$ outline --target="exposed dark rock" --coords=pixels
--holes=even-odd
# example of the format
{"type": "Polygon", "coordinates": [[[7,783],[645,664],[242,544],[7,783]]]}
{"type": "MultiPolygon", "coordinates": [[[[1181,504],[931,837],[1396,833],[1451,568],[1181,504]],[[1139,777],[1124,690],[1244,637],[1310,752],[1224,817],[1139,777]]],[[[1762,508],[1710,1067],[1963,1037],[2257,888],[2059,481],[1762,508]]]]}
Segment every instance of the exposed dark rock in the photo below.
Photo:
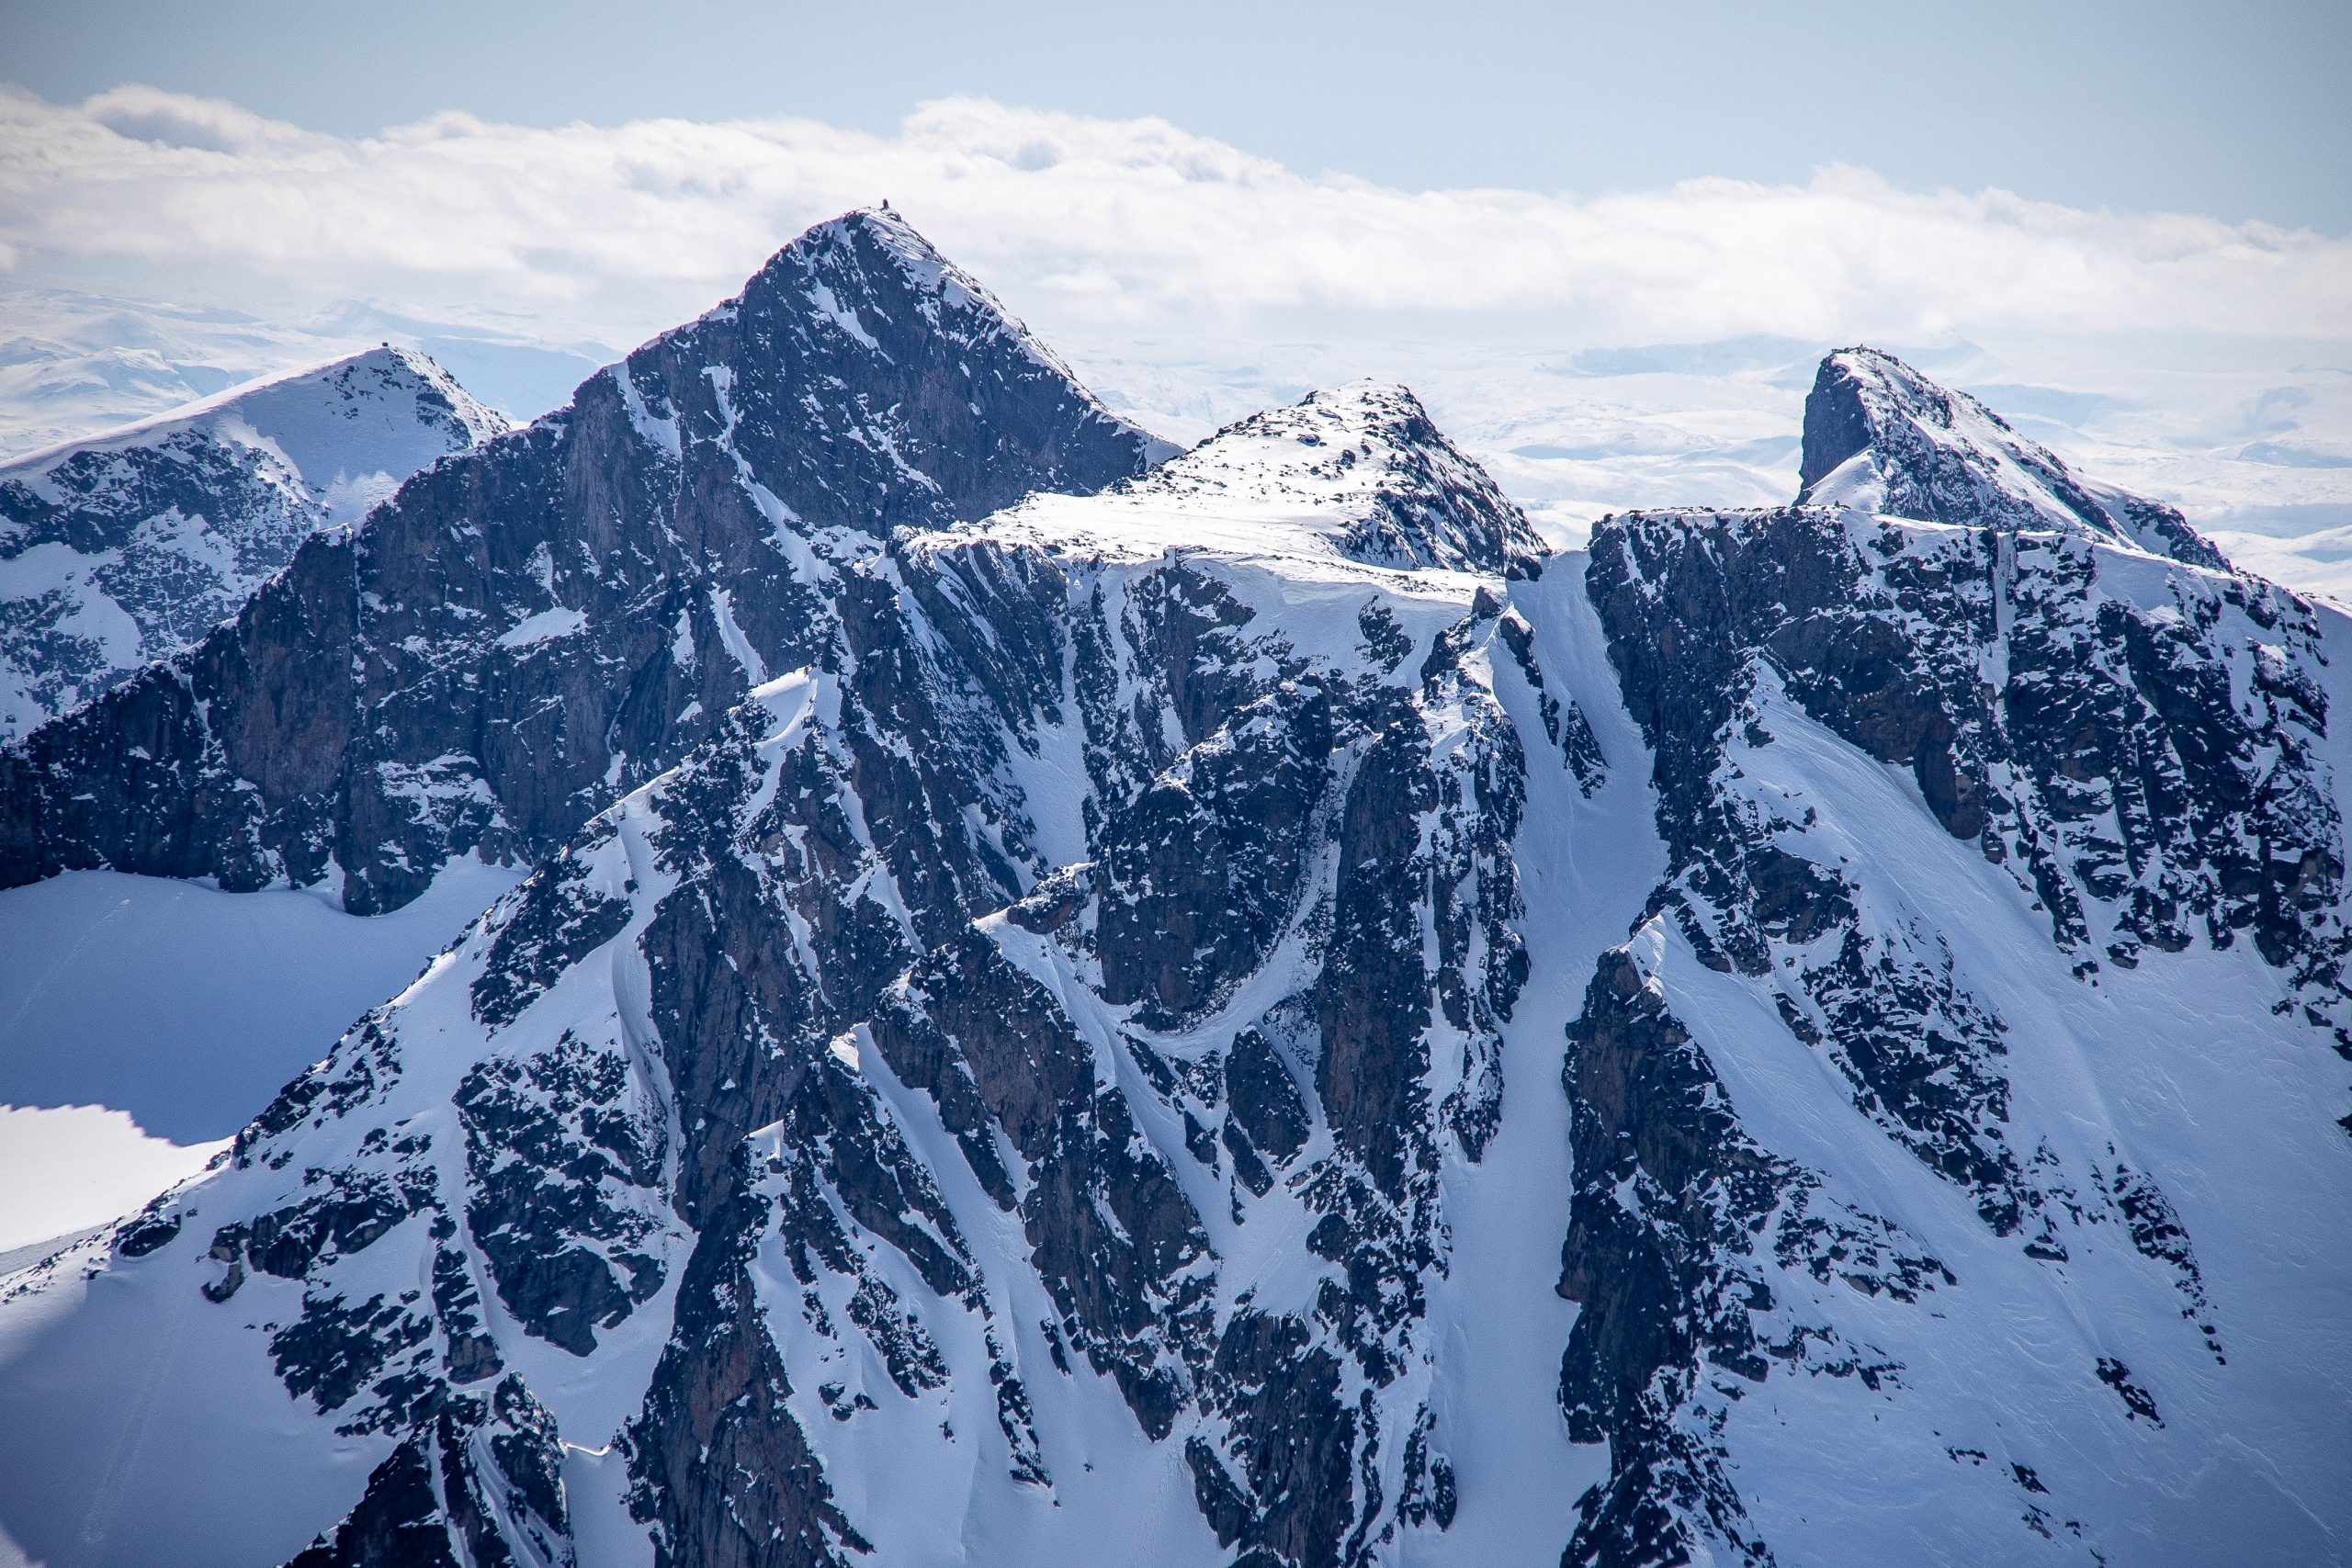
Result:
{"type": "MultiPolygon", "coordinates": [[[[1329,514],[1333,544],[1354,559],[1379,566],[1534,574],[1545,547],[1526,517],[1481,468],[1451,444],[1410,391],[1398,384],[1364,381],[1310,394],[1295,405],[1265,411],[1227,427],[1213,439],[1220,448],[1247,451],[1252,469],[1249,481],[1259,495],[1283,493],[1308,498],[1329,514]]],[[[1231,479],[1223,465],[1196,472],[1181,461],[1154,482],[1159,492],[1181,498],[1224,488],[1231,479]]]]}
{"type": "Polygon", "coordinates": [[[840,1511],[786,1401],[790,1387],[744,1268],[759,1223],[756,1206],[739,1198],[708,1215],[681,1284],[676,1321],[640,1416],[628,1429],[634,1515],[653,1527],[656,1562],[683,1568],[840,1568],[868,1545],[840,1511]]]}
{"type": "Polygon", "coordinates": [[[2129,1366],[2113,1357],[2100,1357],[2097,1364],[2097,1375],[2100,1381],[2115,1390],[2123,1402],[2132,1420],[2145,1419],[2156,1427],[2164,1426],[2153,1396],[2133,1381],[2129,1366]]]}
{"type": "Polygon", "coordinates": [[[1610,1443],[1611,1477],[1580,1499],[1578,1525],[1562,1562],[1584,1564],[1688,1562],[1704,1545],[1746,1562],[1770,1562],[1704,1419],[1689,1408],[1703,1363],[1759,1382],[1772,1357],[1817,1374],[1879,1376],[1826,1327],[1798,1325],[1776,1341],[1758,1332],[1756,1317],[1778,1304],[1755,1259],[1755,1242],[1770,1235],[1774,1256],[1826,1280],[1834,1270],[1857,1288],[1911,1300],[1948,1275],[1886,1223],[1821,1201],[1815,1177],[1762,1149],[1739,1128],[1710,1062],[1626,949],[1604,954],[1570,1034],[1565,1081],[1573,1104],[1572,1139],[1577,1183],[1558,1290],[1582,1305],[1562,1362],[1561,1400],[1574,1440],[1610,1443]]]}
{"type": "Polygon", "coordinates": [[[1259,966],[1289,920],[1298,896],[1300,869],[1309,845],[1309,819],[1324,793],[1334,734],[1329,698],[1321,686],[1287,684],[1238,711],[1151,784],[1103,829],[1104,853],[1096,869],[1102,898],[1096,938],[1107,998],[1116,1003],[1143,1000],[1145,1021],[1164,1024],[1205,1008],[1227,987],[1259,966]]]}
{"type": "Polygon", "coordinates": [[[899,1078],[932,1093],[982,1184],[1010,1208],[1015,1190],[989,1138],[993,1125],[1027,1163],[1022,1214],[1035,1265],[1062,1314],[1061,1332],[1119,1385],[1148,1433],[1162,1437],[1175,1415],[1182,1384],[1153,1342],[1164,1332],[1182,1348],[1203,1328],[1204,1280],[1187,1276],[1208,1245],[1190,1205],[1160,1160],[1144,1152],[1122,1094],[1094,1088],[1093,1055],[1043,987],[1013,968],[985,936],[968,930],[956,942],[935,951],[910,976],[902,1002],[876,1020],[874,1035],[899,1078]]]}
{"type": "Polygon", "coordinates": [[[431,1333],[431,1321],[409,1312],[378,1293],[354,1305],[341,1297],[304,1296],[301,1317],[271,1337],[270,1348],[276,1371],[290,1394],[310,1396],[321,1411],[339,1410],[391,1361],[424,1342],[431,1333]]]}
{"type": "Polygon", "coordinates": [[[451,1383],[462,1386],[497,1374],[504,1365],[494,1337],[484,1332],[479,1311],[481,1298],[469,1272],[462,1252],[446,1246],[435,1248],[433,1268],[433,1302],[446,1338],[444,1360],[451,1383]]]}
{"type": "Polygon", "coordinates": [[[307,1275],[323,1253],[331,1256],[357,1253],[382,1237],[428,1199],[429,1188],[413,1177],[396,1180],[371,1172],[336,1172],[319,1196],[216,1230],[209,1250],[214,1258],[228,1262],[241,1254],[255,1270],[281,1278],[300,1279],[307,1275]]]}
{"type": "Polygon", "coordinates": [[[610,897],[563,874],[560,861],[535,874],[523,890],[521,907],[498,932],[489,965],[472,988],[472,1001],[476,1017],[493,1027],[510,1023],[564,971],[616,936],[628,923],[630,908],[625,899],[610,897]]]}
{"type": "Polygon", "coordinates": [[[1408,1168],[1419,1168],[1422,1156],[1416,1132],[1428,1121],[1423,1077],[1429,1061],[1421,1037],[1431,1012],[1431,986],[1422,964],[1419,915],[1429,871],[1420,848],[1419,818],[1437,806],[1437,785],[1429,769],[1419,712],[1394,695],[1374,717],[1374,737],[1358,764],[1340,823],[1340,873],[1329,953],[1315,995],[1323,1046],[1316,1087],[1335,1134],[1356,1153],[1386,1192],[1401,1195],[1408,1168]]]}
{"type": "Polygon", "coordinates": [[[1228,1422],[1227,1450],[1242,1476],[1238,1486],[1214,1449],[1194,1438],[1185,1450],[1202,1511],[1224,1544],[1296,1568],[1337,1568],[1354,1512],[1352,1465],[1357,1423],[1342,1394],[1340,1362],[1314,1343],[1310,1327],[1295,1320],[1243,1312],[1229,1325],[1219,1343],[1210,1382],[1212,1404],[1228,1422]]]}
{"type": "Polygon", "coordinates": [[[1974,398],[1937,385],[1889,354],[1859,345],[1825,356],[1805,405],[1798,502],[1838,501],[1901,517],[2001,530],[2052,530],[2163,554],[2192,565],[2227,571],[2226,559],[2173,508],[2123,492],[2086,487],[2053,453],[2021,435],[1974,398]]]}
{"type": "Polygon", "coordinates": [[[13,885],[80,865],[218,880],[232,889],[314,881],[341,865],[346,908],[373,914],[413,899],[450,855],[538,859],[616,795],[678,760],[765,669],[806,663],[819,638],[820,595],[800,564],[861,538],[981,516],[1038,488],[1090,491],[1139,471],[1167,448],[1110,417],[980,289],[891,215],[862,212],[818,228],[771,260],[736,299],[583,383],[568,409],[409,481],[356,536],[312,538],[274,582],[193,649],[0,754],[0,883],[13,885]]]}
{"type": "Polygon", "coordinates": [[[406,1568],[444,1564],[450,1568],[571,1568],[573,1554],[560,1472],[561,1452],[552,1421],[518,1378],[508,1377],[487,1401],[469,1394],[428,1401],[417,1427],[372,1472],[362,1499],[331,1534],[323,1533],[286,1568],[406,1568]]]}
{"type": "Polygon", "coordinates": [[[582,1357],[595,1348],[594,1328],[616,1325],[661,1286],[663,1268],[639,1248],[660,1226],[645,1205],[629,1203],[628,1189],[652,1190],[661,1179],[665,1135],[662,1127],[632,1104],[628,1063],[615,1052],[593,1050],[567,1032],[554,1048],[525,1059],[487,1062],[469,1074],[455,1098],[465,1130],[470,1189],[466,1224],[505,1307],[527,1330],[582,1357]]]}
{"type": "MultiPolygon", "coordinates": [[[[1041,985],[1013,967],[982,933],[967,929],[955,942],[931,953],[910,975],[905,993],[909,1006],[886,1010],[875,1024],[875,1037],[901,1079],[934,1093],[953,1132],[965,1133],[964,1117],[978,1115],[970,1129],[984,1130],[992,1120],[1023,1157],[1038,1162],[1054,1151],[1064,1116],[1089,1100],[1094,1077],[1092,1054],[1041,985]],[[947,1111],[967,1083],[977,1103],[964,1112],[947,1111]]],[[[985,1163],[975,1163],[975,1172],[989,1179],[985,1163]]]]}
{"type": "Polygon", "coordinates": [[[287,1568],[461,1568],[449,1544],[446,1517],[433,1486],[429,1438],[422,1434],[405,1440],[371,1472],[363,1499],[329,1536],[322,1536],[288,1563],[287,1568]]]}
{"type": "MultiPolygon", "coordinates": [[[[1810,1127],[1894,1144],[1965,1200],[1899,1210],[2008,1238],[2064,1292],[2081,1276],[2136,1269],[2221,1347],[2188,1227],[2138,1157],[2043,1129],[2047,1019],[1873,852],[1955,858],[2094,1004],[2104,967],[2246,939],[2277,977],[2286,1027],[2334,1030],[2344,1014],[2341,836],[2324,765],[2317,620],[2289,595],[2041,526],[1917,526],[1824,507],[1606,520],[1583,581],[1647,760],[1600,754],[1617,717],[1582,681],[1594,624],[1517,553],[1515,513],[1376,389],[1311,400],[1110,497],[1026,504],[983,527],[852,452],[824,476],[877,475],[858,522],[818,523],[822,487],[737,378],[656,344],[568,416],[610,420],[615,441],[572,446],[547,516],[623,496],[613,541],[646,609],[616,654],[566,558],[481,612],[563,678],[616,671],[673,740],[581,785],[569,764],[488,783],[510,734],[398,763],[425,844],[548,829],[533,876],[264,1111],[205,1199],[211,1299],[304,1303],[299,1320],[264,1326],[282,1379],[343,1435],[382,1434],[398,1459],[321,1552],[413,1525],[416,1559],[541,1567],[569,1552],[564,1445],[529,1378],[558,1345],[571,1380],[652,1373],[619,1438],[632,1513],[666,1564],[809,1565],[956,1553],[1009,1496],[1040,1521],[1112,1448],[1069,1413],[1114,1386],[1135,1423],[1131,1444],[1247,1568],[1373,1568],[1484,1504],[1447,1359],[1492,1258],[1456,1250],[1454,1202],[1521,1174],[1497,1170],[1505,1036],[1561,905],[1521,903],[1523,834],[1619,831],[1648,766],[1666,869],[1656,889],[1600,888],[1634,929],[1599,961],[1564,1039],[1570,1190],[1510,1196],[1563,1204],[1558,1413],[1572,1441],[1607,1445],[1605,1479],[1578,1500],[1568,1563],[1771,1562],[1744,1479],[1770,1380],[1840,1380],[1873,1401],[1946,1397],[1903,1364],[1956,1282],[1927,1244],[1852,1198],[1888,1167],[1792,1158],[1747,1100],[1793,1064],[1810,1127]],[[1308,519],[1248,559],[1056,522],[1255,490],[1238,450],[1263,450],[1266,494],[1308,519]],[[772,581],[704,558],[784,530],[772,581]],[[1492,581],[1395,576],[1370,559],[1484,568],[1492,581]],[[616,805],[588,811],[658,754],[674,764],[616,805]]],[[[905,297],[955,312],[918,277],[912,297],[826,291],[760,352],[825,376],[905,297]]],[[[2077,1527],[2030,1502],[2073,1487],[1978,1438],[1946,1472],[2053,1538],[2077,1527]]],[[[556,704],[532,747],[606,746],[618,711],[556,704]]],[[[111,1267],[170,1267],[175,1207],[119,1230],[111,1267]]],[[[814,409],[808,428],[919,442],[920,420],[814,409]]],[[[2112,1425],[2158,1420],[2154,1393],[2107,1357],[2112,1425]]],[[[1554,895],[1619,847],[1535,863],[1554,895]]],[[[694,343],[755,328],[750,299],[694,343]]]]}
{"type": "Polygon", "coordinates": [[[2179,612],[2139,611],[2096,592],[2096,558],[2079,539],[1978,532],[1911,543],[1889,530],[1855,532],[1832,513],[1804,511],[1614,519],[1597,534],[1589,584],[1632,709],[1654,749],[1659,820],[1673,865],[1653,905],[1672,910],[1703,960],[1754,976],[1781,968],[1773,954],[1844,931],[1834,959],[1805,958],[1781,1006],[1796,1033],[1827,1043],[1866,1111],[1883,1117],[1928,1165],[1974,1190],[1987,1221],[2005,1232],[2022,1226],[2041,1201],[2003,1141],[2005,1023],[1953,978],[1950,953],[1920,932],[1864,928],[1838,877],[1772,842],[1787,825],[1723,796],[1736,745],[1768,741],[1758,704],[1782,691],[1813,718],[1884,761],[1909,766],[1926,806],[1953,836],[1981,842],[1988,858],[2020,867],[2064,946],[2087,940],[2086,908],[2110,907],[2118,935],[2107,955],[2188,945],[2193,918],[2218,946],[2249,925],[2266,955],[2335,1012],[2346,942],[2324,891],[2340,884],[2335,809],[2308,770],[2319,702],[2289,683],[2257,708],[2235,709],[2215,629],[2231,611],[2284,630],[2306,614],[2275,591],[2238,577],[2184,583],[2179,612]],[[2007,674],[1997,690],[1981,673],[1993,649],[2007,674]],[[2289,764],[2265,774],[2254,759],[2268,754],[2289,764]]]}
{"type": "Polygon", "coordinates": [[[1546,739],[1560,750],[1565,763],[1577,779],[1580,792],[1589,798],[1607,781],[1608,763],[1583,710],[1572,699],[1565,705],[1545,689],[1544,680],[1533,650],[1532,629],[1515,611],[1501,615],[1497,629],[1525,680],[1537,694],[1540,714],[1546,739]]]}
{"type": "Polygon", "coordinates": [[[1279,1164],[1288,1162],[1305,1144],[1311,1126],[1294,1078],[1263,1032],[1253,1028],[1238,1034],[1226,1061],[1226,1085],[1234,1123],[1262,1154],[1279,1164]]]}
{"type": "Polygon", "coordinates": [[[159,1198],[121,1226],[115,1235],[114,1248],[126,1257],[142,1257],[158,1250],[176,1238],[182,1227],[183,1217],[178,1212],[165,1208],[164,1199],[159,1198]]]}

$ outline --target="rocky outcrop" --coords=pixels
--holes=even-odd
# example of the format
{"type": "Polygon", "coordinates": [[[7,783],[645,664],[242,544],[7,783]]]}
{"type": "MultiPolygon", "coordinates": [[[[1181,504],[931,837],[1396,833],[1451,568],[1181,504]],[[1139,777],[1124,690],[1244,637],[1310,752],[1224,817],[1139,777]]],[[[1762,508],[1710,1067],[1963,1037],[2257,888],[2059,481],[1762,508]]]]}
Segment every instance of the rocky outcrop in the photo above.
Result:
{"type": "Polygon", "coordinates": [[[1727,1454],[1701,1398],[1710,1368],[1760,1384],[1775,1361],[1809,1376],[1858,1377],[1871,1388],[1891,1369],[1800,1303],[1784,1303],[1774,1290],[1774,1275],[1792,1272],[1910,1303],[1952,1276],[1899,1227],[1829,1199],[1818,1176],[1761,1147],[1740,1125],[1712,1063],[1671,1010],[1657,976],[1645,970],[1650,941],[1605,953],[1570,1032],[1564,1083],[1572,1101],[1577,1181],[1558,1291],[1582,1306],[1563,1358],[1559,1398],[1576,1441],[1609,1444],[1610,1476],[1580,1499],[1578,1525],[1561,1559],[1565,1564],[1685,1562],[1708,1550],[1746,1563],[1774,1561],[1726,1468],[1727,1454]]]}
{"type": "Polygon", "coordinates": [[[182,656],[0,753],[0,881],[12,885],[75,866],[214,878],[231,889],[340,876],[345,907],[368,914],[406,903],[451,855],[536,861],[621,793],[671,765],[768,672],[809,661],[836,560],[890,533],[980,516],[1038,489],[1089,491],[1138,472],[1170,449],[1112,418],[989,296],[890,214],[861,213],[820,227],[776,255],[735,299],[584,382],[569,408],[409,482],[355,535],[316,538],[235,617],[182,656]]]}
{"type": "Polygon", "coordinates": [[[1798,502],[1855,506],[1900,517],[2010,531],[2053,531],[2165,555],[2192,565],[2226,570],[2227,561],[2174,507],[2079,479],[2057,456],[2020,434],[1975,399],[1931,381],[1891,355],[1864,345],[1835,352],[1823,359],[1804,407],[1798,502]]]}
{"type": "Polygon", "coordinates": [[[1533,563],[1546,549],[1519,507],[1438,429],[1411,390],[1393,383],[1364,381],[1310,394],[1295,404],[1255,414],[1222,430],[1194,456],[1160,474],[1146,494],[1184,504],[1210,500],[1237,514],[1265,513],[1314,530],[1348,558],[1381,567],[1497,572],[1533,563]]]}
{"type": "Polygon", "coordinates": [[[454,1395],[438,1402],[417,1429],[370,1472],[363,1497],[342,1522],[288,1562],[287,1568],[569,1568],[574,1560],[560,1476],[561,1454],[545,1411],[518,1379],[508,1377],[487,1395],[454,1395]]]}

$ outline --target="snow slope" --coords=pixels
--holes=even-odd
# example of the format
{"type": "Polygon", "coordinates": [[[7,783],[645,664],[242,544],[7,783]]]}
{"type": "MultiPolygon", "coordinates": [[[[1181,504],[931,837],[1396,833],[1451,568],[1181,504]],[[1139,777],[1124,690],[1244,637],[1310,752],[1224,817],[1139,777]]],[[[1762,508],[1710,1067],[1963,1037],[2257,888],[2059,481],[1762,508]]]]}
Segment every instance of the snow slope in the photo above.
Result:
{"type": "Polygon", "coordinates": [[[108,1225],[169,1187],[201,1171],[212,1157],[228,1147],[227,1138],[185,1145],[145,1134],[127,1111],[86,1104],[43,1108],[0,1106],[0,1273],[11,1272],[79,1233],[108,1225]]]}
{"type": "Polygon", "coordinates": [[[390,916],[365,919],[346,915],[312,895],[281,890],[238,897],[187,883],[86,871],[0,893],[0,1158],[10,1169],[0,1184],[0,1252],[114,1220],[195,1171],[286,1082],[324,1052],[352,1017],[401,985],[518,874],[466,861],[448,867],[424,898],[390,916]]]}
{"type": "MultiPolygon", "coordinates": [[[[639,641],[740,670],[736,699],[665,766],[598,811],[241,1132],[227,1161],[108,1232],[0,1284],[0,1526],[41,1561],[356,1563],[394,1529],[408,1554],[522,1563],[1127,1561],[1144,1564],[2134,1562],[2331,1560],[2352,1540],[2346,1256],[2331,1244],[2352,1193],[2352,925],[2345,887],[2352,622],[2253,578],[2052,519],[2002,487],[1936,489],[1952,448],[1874,445],[1885,492],[1990,500],[1972,521],[1816,506],[1611,516],[1584,551],[1536,556],[1520,514],[1399,389],[1360,383],[1254,419],[1110,490],[876,528],[812,525],[754,479],[737,361],[614,379],[616,451],[751,497],[790,580],[762,590],[802,617],[786,640],[714,592],[710,637],[666,603],[639,641]]],[[[598,630],[549,570],[478,635],[561,656],[598,630]]],[[[823,342],[881,343],[896,285],[862,294],[780,258],[823,342]]],[[[807,424],[916,475],[944,470],[904,422],[858,422],[811,385],[807,424]]],[[[867,280],[929,261],[909,234],[848,227],[839,238],[897,258],[867,280]]]]}
{"type": "Polygon", "coordinates": [[[501,433],[506,422],[472,400],[438,367],[414,352],[382,347],[288,378],[239,388],[107,434],[48,449],[0,467],[0,742],[119,682],[132,670],[178,652],[234,611],[315,530],[355,523],[414,471],[501,433]]]}

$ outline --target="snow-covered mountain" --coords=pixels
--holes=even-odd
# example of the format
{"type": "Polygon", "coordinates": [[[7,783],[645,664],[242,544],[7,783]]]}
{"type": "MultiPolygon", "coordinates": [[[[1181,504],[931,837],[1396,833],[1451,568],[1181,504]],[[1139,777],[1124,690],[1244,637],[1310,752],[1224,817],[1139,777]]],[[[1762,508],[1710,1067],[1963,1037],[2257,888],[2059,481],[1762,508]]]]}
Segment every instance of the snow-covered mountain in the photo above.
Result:
{"type": "Polygon", "coordinates": [[[0,466],[0,742],[115,686],[143,665],[178,654],[231,615],[316,531],[355,522],[413,473],[503,433],[507,422],[474,400],[428,357],[388,346],[266,384],[225,392],[185,410],[0,466]]]}
{"type": "Polygon", "coordinates": [[[1938,386],[1891,355],[1860,345],[1831,354],[1822,361],[1804,411],[1799,502],[1853,507],[1921,520],[2072,534],[2162,554],[2198,565],[2226,569],[2224,558],[2171,506],[2109,487],[2083,483],[2054,453],[2021,435],[1973,397],[1938,386]]]}
{"type": "MultiPolygon", "coordinates": [[[[325,733],[454,751],[392,856],[356,804],[368,772],[203,784],[115,761],[159,732],[186,773],[232,765],[238,672],[288,657],[298,568],[187,660],[37,735],[0,773],[18,868],[148,855],[191,796],[242,799],[254,855],[190,854],[183,874],[319,878],[277,814],[314,810],[345,888],[390,903],[447,854],[505,850],[537,868],[268,1107],[210,1173],[0,1290],[0,1526],[36,1562],[526,1564],[1127,1562],[1174,1564],[2330,1561],[2352,1543],[2341,1216],[2352,1196],[2342,724],[2352,622],[2254,579],[1997,506],[1963,522],[1826,506],[1613,516],[1584,551],[1543,555],[1516,509],[1398,388],[1358,383],[1241,423],[1162,464],[895,219],[863,214],[811,232],[731,304],[586,385],[571,411],[413,482],[359,533],[343,604],[360,670],[325,733]],[[396,658],[469,728],[439,731],[368,662],[396,658]],[[615,741],[624,687],[704,710],[615,741]]],[[[1869,449],[1887,497],[1938,492],[1893,438],[1869,449]]]]}
{"type": "Polygon", "coordinates": [[[886,212],[825,224],[780,254],[735,298],[582,384],[571,404],[472,456],[418,474],[358,532],[316,536],[229,626],[0,757],[0,886],[73,865],[214,879],[232,889],[333,882],[356,914],[406,904],[452,855],[537,859],[628,787],[670,767],[767,672],[801,664],[828,554],[894,528],[975,518],[1037,489],[1098,489],[1173,449],[1109,416],[994,299],[886,212]]]}
{"type": "Polygon", "coordinates": [[[0,289],[0,460],[7,461],[167,412],[250,381],[276,378],[348,354],[366,345],[253,319],[231,310],[39,287],[0,289]]]}

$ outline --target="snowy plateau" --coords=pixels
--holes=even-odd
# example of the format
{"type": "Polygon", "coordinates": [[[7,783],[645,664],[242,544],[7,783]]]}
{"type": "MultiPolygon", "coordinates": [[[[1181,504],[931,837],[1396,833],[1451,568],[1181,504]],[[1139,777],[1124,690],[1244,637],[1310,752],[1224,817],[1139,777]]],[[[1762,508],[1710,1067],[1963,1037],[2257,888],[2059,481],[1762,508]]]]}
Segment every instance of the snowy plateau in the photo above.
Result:
{"type": "Polygon", "coordinates": [[[260,522],[278,558],[214,573],[153,644],[118,626],[61,676],[26,642],[22,731],[0,754],[0,1074],[10,1184],[101,1146],[117,1185],[17,1201],[0,1258],[0,1562],[78,1565],[1016,1565],[2227,1563],[2352,1560],[2352,935],[2345,886],[2352,619],[2240,569],[2176,510],[2081,474],[1979,401],[1863,346],[1819,363],[1786,504],[1611,513],[1561,549],[1401,385],[1351,381],[1229,423],[1184,451],[1114,414],[977,282],[884,210],[820,224],[718,306],[587,378],[564,408],[509,431],[421,360],[359,360],[6,470],[9,559],[71,550],[74,627],[180,591],[174,568],[125,601],[102,569],[260,522]],[[220,453],[254,502],[129,500],[145,475],[220,453]],[[364,373],[386,389],[347,440],[318,391],[364,373]]]}

